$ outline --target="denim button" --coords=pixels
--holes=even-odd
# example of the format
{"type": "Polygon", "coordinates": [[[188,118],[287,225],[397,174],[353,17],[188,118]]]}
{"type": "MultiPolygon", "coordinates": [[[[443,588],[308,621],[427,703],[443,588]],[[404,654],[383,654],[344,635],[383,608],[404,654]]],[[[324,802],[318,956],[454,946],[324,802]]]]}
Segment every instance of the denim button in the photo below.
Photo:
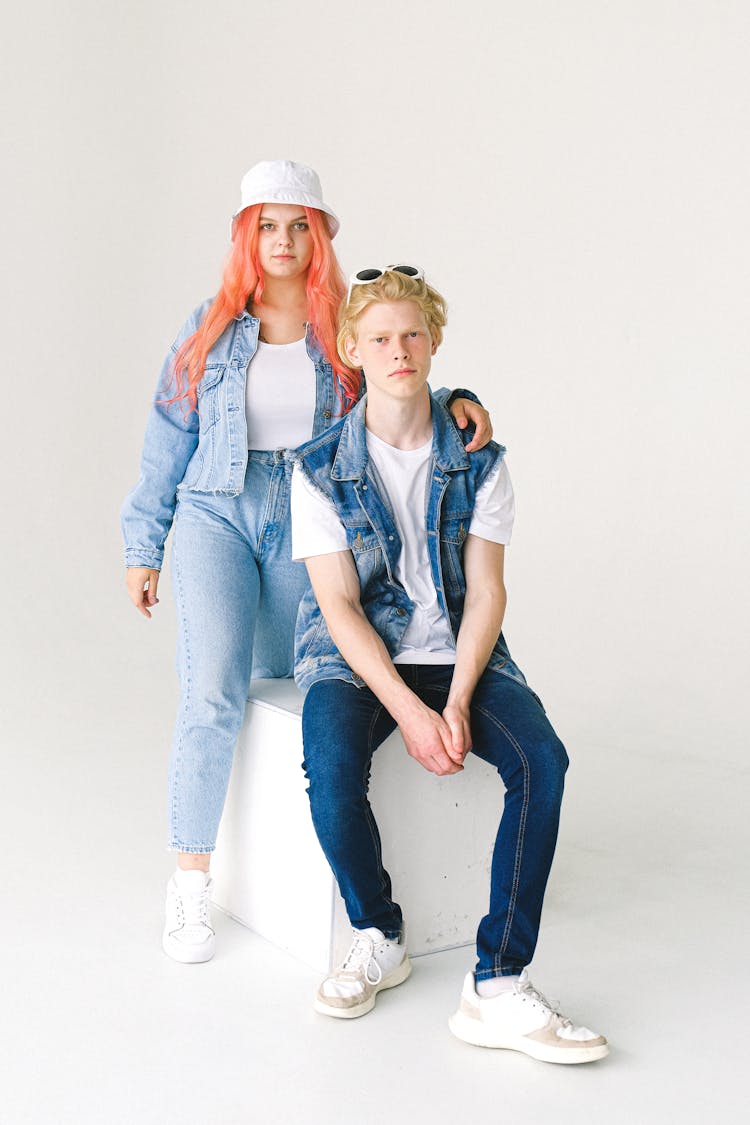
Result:
{"type": "Polygon", "coordinates": [[[394,540],[394,536],[392,535],[388,535],[389,541],[393,541],[394,540]]]}
{"type": "Polygon", "coordinates": [[[332,415],[331,416],[331,411],[327,410],[323,410],[323,417],[326,419],[330,419],[332,415]]]}
{"type": "Polygon", "coordinates": [[[396,612],[398,616],[402,617],[406,615],[406,610],[402,607],[397,607],[396,612]]]}

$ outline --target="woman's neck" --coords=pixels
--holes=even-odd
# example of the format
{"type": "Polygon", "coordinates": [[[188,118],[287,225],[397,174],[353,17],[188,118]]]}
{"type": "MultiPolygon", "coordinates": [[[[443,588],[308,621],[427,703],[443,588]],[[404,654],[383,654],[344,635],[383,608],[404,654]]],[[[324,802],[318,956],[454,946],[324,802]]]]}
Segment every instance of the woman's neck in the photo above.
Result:
{"type": "Polygon", "coordinates": [[[292,281],[266,280],[261,301],[257,303],[253,300],[250,307],[250,312],[261,321],[260,338],[263,342],[275,344],[286,344],[301,339],[304,335],[308,312],[305,277],[292,281]]]}

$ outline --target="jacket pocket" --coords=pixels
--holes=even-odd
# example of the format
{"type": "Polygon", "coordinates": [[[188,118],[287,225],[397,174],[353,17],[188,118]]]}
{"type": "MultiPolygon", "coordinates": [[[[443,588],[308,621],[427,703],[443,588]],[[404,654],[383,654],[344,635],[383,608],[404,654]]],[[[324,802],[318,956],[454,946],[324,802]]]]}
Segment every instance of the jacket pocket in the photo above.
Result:
{"type": "Polygon", "coordinates": [[[224,383],[223,378],[226,368],[225,364],[208,364],[197,389],[197,400],[199,423],[199,435],[205,433],[215,425],[219,418],[221,412],[224,383]]]}

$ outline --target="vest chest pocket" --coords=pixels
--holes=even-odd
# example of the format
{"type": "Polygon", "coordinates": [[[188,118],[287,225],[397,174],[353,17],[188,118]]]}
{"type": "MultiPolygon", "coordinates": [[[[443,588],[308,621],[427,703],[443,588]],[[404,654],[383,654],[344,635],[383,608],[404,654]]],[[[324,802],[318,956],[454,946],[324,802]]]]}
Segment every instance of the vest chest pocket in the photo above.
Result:
{"type": "Polygon", "coordinates": [[[441,520],[440,531],[440,555],[446,596],[450,595],[461,597],[465,591],[465,584],[462,561],[463,547],[468,531],[470,516],[452,516],[441,520]]]}
{"type": "Polygon", "coordinates": [[[461,516],[449,516],[442,519],[440,526],[440,537],[441,541],[459,546],[465,541],[468,531],[470,520],[470,515],[463,515],[461,516]]]}
{"type": "Polygon", "coordinates": [[[363,593],[369,589],[372,582],[378,584],[382,580],[385,570],[383,555],[377,535],[369,525],[361,526],[347,527],[347,537],[354,559],[363,593]]]}
{"type": "Polygon", "coordinates": [[[378,538],[376,534],[370,525],[358,525],[353,527],[347,526],[346,529],[348,545],[356,557],[378,549],[380,545],[378,538]]]}

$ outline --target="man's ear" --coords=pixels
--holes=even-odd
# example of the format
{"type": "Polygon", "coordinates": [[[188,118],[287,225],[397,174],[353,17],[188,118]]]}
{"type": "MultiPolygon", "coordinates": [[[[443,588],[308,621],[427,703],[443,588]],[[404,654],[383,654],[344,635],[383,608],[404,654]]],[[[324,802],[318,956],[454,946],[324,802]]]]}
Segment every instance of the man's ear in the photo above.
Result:
{"type": "Polygon", "coordinates": [[[433,357],[436,353],[438,348],[438,343],[433,335],[432,339],[431,354],[433,357]]]}
{"type": "Polygon", "coordinates": [[[346,338],[344,345],[344,349],[351,366],[356,368],[361,366],[357,342],[353,337],[350,336],[346,338]]]}

